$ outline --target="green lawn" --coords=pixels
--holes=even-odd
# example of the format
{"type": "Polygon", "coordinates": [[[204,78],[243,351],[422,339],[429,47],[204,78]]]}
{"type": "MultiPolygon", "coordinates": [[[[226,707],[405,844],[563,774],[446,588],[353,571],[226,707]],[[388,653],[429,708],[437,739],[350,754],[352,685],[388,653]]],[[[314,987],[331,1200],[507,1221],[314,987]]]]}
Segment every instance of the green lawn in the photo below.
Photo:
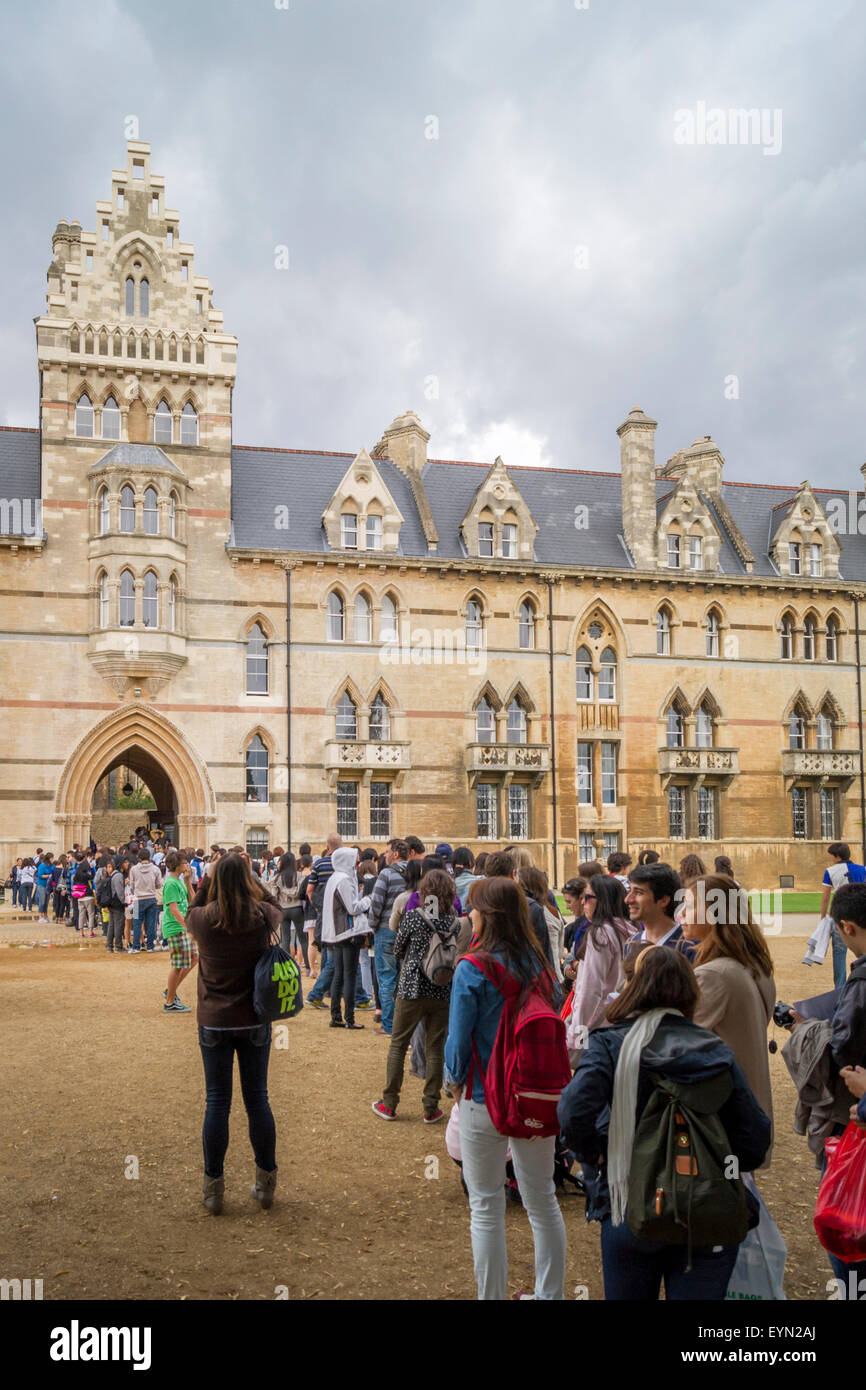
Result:
{"type": "Polygon", "coordinates": [[[782,913],[818,913],[820,909],[821,892],[807,892],[787,890],[766,890],[761,894],[754,892],[750,893],[750,903],[753,910],[761,910],[762,900],[768,907],[772,904],[773,910],[780,904],[782,913]],[[774,892],[779,892],[778,898],[770,894],[774,892]]]}

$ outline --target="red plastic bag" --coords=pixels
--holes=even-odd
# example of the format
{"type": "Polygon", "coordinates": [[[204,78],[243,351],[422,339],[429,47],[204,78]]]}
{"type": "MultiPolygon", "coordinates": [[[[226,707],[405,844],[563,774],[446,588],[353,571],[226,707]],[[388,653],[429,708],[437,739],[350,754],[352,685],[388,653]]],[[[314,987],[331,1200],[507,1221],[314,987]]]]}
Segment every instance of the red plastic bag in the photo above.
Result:
{"type": "Polygon", "coordinates": [[[574,990],[572,987],[560,1011],[560,1017],[563,1021],[567,1021],[573,1011],[574,1001],[574,990]]]}
{"type": "Polygon", "coordinates": [[[829,1139],[825,1145],[828,1163],[819,1187],[814,1222],[819,1241],[826,1250],[846,1263],[860,1261],[866,1258],[866,1134],[851,1121],[841,1136],[829,1139]]]}

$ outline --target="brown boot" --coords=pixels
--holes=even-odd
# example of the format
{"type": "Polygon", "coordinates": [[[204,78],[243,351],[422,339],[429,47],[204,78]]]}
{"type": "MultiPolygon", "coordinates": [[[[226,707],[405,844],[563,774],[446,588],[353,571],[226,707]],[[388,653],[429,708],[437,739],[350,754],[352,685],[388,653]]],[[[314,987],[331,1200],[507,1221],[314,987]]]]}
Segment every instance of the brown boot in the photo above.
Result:
{"type": "Polygon", "coordinates": [[[277,1174],[277,1170],[267,1172],[257,1167],[255,1184],[251,1190],[251,1196],[256,1199],[264,1210],[270,1209],[273,1204],[277,1174]]]}
{"type": "Polygon", "coordinates": [[[202,1204],[213,1215],[220,1215],[223,1209],[224,1187],[224,1177],[210,1178],[204,1177],[202,1204]]]}

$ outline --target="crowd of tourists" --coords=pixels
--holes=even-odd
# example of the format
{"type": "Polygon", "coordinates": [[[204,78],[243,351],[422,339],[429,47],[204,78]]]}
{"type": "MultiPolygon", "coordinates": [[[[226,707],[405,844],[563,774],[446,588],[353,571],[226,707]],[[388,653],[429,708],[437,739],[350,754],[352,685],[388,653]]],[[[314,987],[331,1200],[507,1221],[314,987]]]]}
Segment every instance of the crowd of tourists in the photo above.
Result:
{"type": "MultiPolygon", "coordinates": [[[[711,869],[690,854],[675,869],[652,850],[583,863],[557,894],[523,845],[478,855],[443,842],[429,850],[416,836],[392,839],[384,853],[344,844],[332,833],[321,852],[273,850],[253,861],[243,847],[182,850],[140,836],[116,850],[97,845],[19,863],[17,896],[26,910],[35,884],[38,912],[66,921],[72,905],[79,934],[103,931],[107,952],[170,950],[164,1013],[189,1012],[176,990],[197,965],[198,1028],[206,1085],[203,1204],[214,1215],[221,1213],[235,1052],[255,1162],[254,1199],[265,1209],[274,1202],[277,1175],[275,1122],[266,1090],[271,1027],[255,1009],[255,972],[264,950],[276,940],[311,985],[305,1003],[330,1014],[330,1028],[382,1036],[381,1090],[369,1103],[377,1119],[396,1122],[403,1097],[407,1052],[411,1074],[423,1080],[422,1121],[443,1122],[442,1092],[451,1099],[444,1146],[462,1171],[479,1299],[503,1299],[507,1289],[506,1202],[510,1196],[526,1209],[535,1245],[535,1286],[518,1297],[551,1300],[563,1298],[567,1234],[557,1190],[566,1182],[585,1202],[586,1220],[599,1223],[605,1298],[619,1300],[702,1299],[724,1299],[751,1231],[773,1222],[754,1178],[771,1164],[774,1118],[767,1031],[772,1021],[792,1034],[784,1056],[800,1096],[794,1128],[806,1136],[820,1170],[848,1121],[866,1132],[866,873],[843,843],[832,844],[823,907],[832,920],[835,995],[828,1016],[806,1019],[777,1000],[772,959],[729,858],[717,857],[711,869]],[[854,958],[849,972],[840,971],[839,944],[854,958]]],[[[857,1297],[866,1262],[829,1254],[840,1298],[857,1297]]]]}

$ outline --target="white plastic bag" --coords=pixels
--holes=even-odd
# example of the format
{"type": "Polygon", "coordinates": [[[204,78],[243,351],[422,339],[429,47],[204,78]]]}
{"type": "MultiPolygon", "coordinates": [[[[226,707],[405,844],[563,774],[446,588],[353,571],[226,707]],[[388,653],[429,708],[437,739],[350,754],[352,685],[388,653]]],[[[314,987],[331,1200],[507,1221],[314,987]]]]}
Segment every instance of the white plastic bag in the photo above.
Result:
{"type": "Polygon", "coordinates": [[[761,1212],[759,1225],[748,1232],[739,1249],[738,1257],[727,1288],[726,1301],[773,1301],[786,1299],[783,1289],[783,1280],[787,1254],[786,1244],[759,1192],[752,1176],[748,1174],[743,1179],[759,1203],[761,1212]]]}

